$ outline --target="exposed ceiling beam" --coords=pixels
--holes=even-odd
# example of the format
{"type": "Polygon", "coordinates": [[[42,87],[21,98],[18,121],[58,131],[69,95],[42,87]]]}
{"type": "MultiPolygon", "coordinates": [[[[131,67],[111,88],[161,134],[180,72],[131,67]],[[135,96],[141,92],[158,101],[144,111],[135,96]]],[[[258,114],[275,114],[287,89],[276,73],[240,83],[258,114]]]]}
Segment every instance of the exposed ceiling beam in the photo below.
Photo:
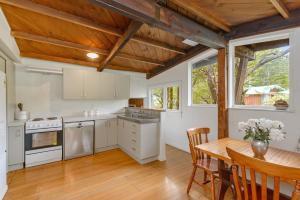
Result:
{"type": "MultiPolygon", "coordinates": [[[[120,37],[123,35],[123,31],[114,27],[99,24],[87,19],[61,11],[52,8],[39,4],[33,2],[28,0],[0,0],[0,3],[16,7],[23,9],[40,14],[58,19],[75,24],[82,26],[99,31],[116,36],[120,37]]],[[[173,47],[165,43],[135,36],[131,39],[134,41],[148,45],[177,53],[181,54],[185,54],[185,51],[179,48],[173,47]]]]}
{"type": "Polygon", "coordinates": [[[226,42],[224,38],[220,35],[216,33],[208,28],[193,21],[188,18],[173,11],[169,9],[164,7],[160,7],[155,1],[151,0],[142,0],[142,4],[140,0],[89,0],[96,4],[103,7],[119,13],[130,18],[159,28],[175,35],[188,39],[192,40],[206,46],[213,48],[221,48],[226,46],[226,42]]]}
{"type": "MultiPolygon", "coordinates": [[[[60,57],[53,56],[42,54],[35,53],[29,52],[21,52],[19,56],[32,58],[46,60],[51,61],[60,62],[73,64],[86,66],[93,67],[96,69],[99,65],[97,62],[93,62],[78,60],[60,57]]],[[[130,67],[123,66],[109,65],[105,68],[108,69],[117,70],[128,71],[144,73],[147,73],[147,71],[142,69],[138,69],[130,67]]]]}
{"type": "MultiPolygon", "coordinates": [[[[221,19],[218,17],[208,12],[207,13],[207,9],[201,8],[200,5],[197,5],[197,7],[191,3],[186,3],[185,1],[179,0],[172,0],[172,2],[173,2],[181,7],[182,7],[188,11],[198,16],[204,20],[217,27],[223,30],[223,31],[230,32],[230,28],[227,23],[226,23],[221,19]]],[[[197,4],[199,4],[198,1],[197,4]]]]}
{"type": "Polygon", "coordinates": [[[97,69],[98,71],[102,71],[110,62],[117,54],[127,43],[140,28],[140,27],[144,24],[138,21],[132,20],[129,25],[127,29],[123,35],[118,40],[112,49],[109,54],[105,59],[99,66],[97,69]]]}
{"type": "Polygon", "coordinates": [[[149,79],[168,70],[185,61],[205,51],[209,49],[210,48],[200,45],[198,45],[190,49],[186,55],[179,55],[174,58],[175,59],[171,59],[165,63],[165,66],[159,67],[157,67],[152,70],[148,73],[147,74],[147,79],[149,79]]]}
{"type": "Polygon", "coordinates": [[[270,1],[279,13],[286,19],[290,18],[289,17],[289,12],[287,8],[283,2],[281,1],[283,0],[270,0],[270,1]]]}
{"type": "Polygon", "coordinates": [[[231,39],[239,38],[249,36],[265,33],[277,31],[285,29],[293,28],[298,27],[300,26],[300,9],[295,9],[297,10],[293,10],[290,12],[290,16],[288,19],[284,19],[280,16],[278,15],[265,18],[246,23],[238,25],[234,27],[233,27],[231,32],[225,35],[226,39],[230,40],[231,39]]]}
{"type": "MultiPolygon", "coordinates": [[[[62,47],[70,48],[82,51],[89,52],[94,52],[105,56],[109,55],[109,51],[93,47],[91,47],[84,45],[63,40],[37,35],[23,32],[13,31],[11,33],[15,38],[20,39],[38,42],[41,43],[49,44],[62,47]]],[[[118,58],[121,58],[138,62],[154,65],[164,65],[164,63],[163,62],[151,59],[138,56],[136,56],[124,53],[119,53],[115,56],[118,58]]]]}

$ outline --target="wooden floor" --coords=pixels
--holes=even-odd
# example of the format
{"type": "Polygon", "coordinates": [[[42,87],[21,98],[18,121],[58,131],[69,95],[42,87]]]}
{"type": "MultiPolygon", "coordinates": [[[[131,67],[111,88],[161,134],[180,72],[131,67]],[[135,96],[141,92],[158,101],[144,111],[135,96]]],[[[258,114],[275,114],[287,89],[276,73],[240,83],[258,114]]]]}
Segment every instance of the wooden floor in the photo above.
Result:
{"type": "MultiPolygon", "coordinates": [[[[189,154],[169,146],[167,146],[167,162],[161,162],[157,161],[144,165],[140,165],[120,150],[113,150],[86,157],[39,166],[17,171],[10,173],[8,177],[9,188],[4,200],[16,200],[20,199],[25,200],[87,200],[125,200],[130,199],[143,200],[152,199],[156,200],[165,199],[175,200],[188,199],[199,199],[203,200],[210,199],[210,195],[209,184],[203,187],[194,184],[189,195],[186,194],[186,188],[191,171],[191,159],[189,154]]],[[[202,171],[197,176],[202,177],[202,171]]]]}

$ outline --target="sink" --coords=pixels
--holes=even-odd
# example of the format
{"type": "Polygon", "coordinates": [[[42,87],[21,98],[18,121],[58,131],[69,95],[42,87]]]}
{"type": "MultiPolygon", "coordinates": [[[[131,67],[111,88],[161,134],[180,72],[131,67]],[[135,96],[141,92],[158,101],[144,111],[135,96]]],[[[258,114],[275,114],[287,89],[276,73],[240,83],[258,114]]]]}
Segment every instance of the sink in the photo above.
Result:
{"type": "Polygon", "coordinates": [[[133,121],[139,123],[155,123],[159,122],[159,118],[154,117],[150,116],[142,115],[118,115],[118,118],[125,119],[131,121],[133,121]]]}

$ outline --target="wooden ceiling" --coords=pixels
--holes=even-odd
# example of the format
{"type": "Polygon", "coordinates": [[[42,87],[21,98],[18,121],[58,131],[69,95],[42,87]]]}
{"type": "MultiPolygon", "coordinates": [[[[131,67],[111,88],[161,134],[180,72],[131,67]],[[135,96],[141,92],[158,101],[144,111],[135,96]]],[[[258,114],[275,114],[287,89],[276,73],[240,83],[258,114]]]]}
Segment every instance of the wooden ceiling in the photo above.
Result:
{"type": "MultiPolygon", "coordinates": [[[[243,25],[270,17],[274,20],[283,20],[292,21],[286,27],[298,25],[298,11],[300,0],[191,0],[187,1],[177,0],[144,0],[145,7],[140,5],[142,1],[132,0],[76,0],[75,4],[73,0],[0,0],[1,7],[8,21],[21,53],[21,56],[90,66],[95,67],[100,71],[105,68],[148,73],[152,77],[195,55],[209,47],[221,47],[223,43],[222,39],[245,35],[243,25]],[[188,37],[200,43],[195,48],[181,42],[188,37]],[[156,10],[148,15],[147,10],[151,5],[159,6],[159,18],[155,18],[157,14],[156,10]],[[99,54],[99,58],[92,60],[85,55],[89,52],[95,52],[99,54]],[[117,7],[123,3],[129,10],[110,9],[112,4],[117,7]],[[136,16],[128,15],[129,11],[137,8],[139,12],[136,16]],[[203,35],[198,34],[200,29],[203,35]],[[141,17],[135,19],[137,15],[141,17]]],[[[280,27],[285,27],[281,22],[280,27]]],[[[265,30],[257,30],[258,33],[265,30]]]]}

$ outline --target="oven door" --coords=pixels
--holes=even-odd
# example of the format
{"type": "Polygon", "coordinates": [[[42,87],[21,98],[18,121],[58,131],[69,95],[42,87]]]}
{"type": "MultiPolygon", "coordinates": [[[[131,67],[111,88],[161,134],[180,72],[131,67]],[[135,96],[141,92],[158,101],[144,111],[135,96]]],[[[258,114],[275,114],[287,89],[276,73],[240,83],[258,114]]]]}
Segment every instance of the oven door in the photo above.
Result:
{"type": "Polygon", "coordinates": [[[26,133],[25,136],[25,151],[27,151],[45,148],[60,146],[62,146],[63,139],[62,130],[51,130],[47,131],[31,133],[26,133]]]}

